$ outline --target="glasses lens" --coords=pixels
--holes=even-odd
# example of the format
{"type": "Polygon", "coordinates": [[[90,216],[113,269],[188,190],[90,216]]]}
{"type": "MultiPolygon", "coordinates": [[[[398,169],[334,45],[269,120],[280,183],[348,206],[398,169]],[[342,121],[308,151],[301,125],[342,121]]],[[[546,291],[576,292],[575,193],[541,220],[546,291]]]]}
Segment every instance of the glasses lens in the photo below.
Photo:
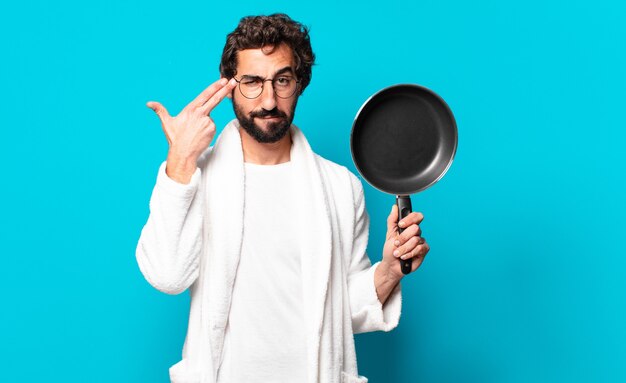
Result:
{"type": "Polygon", "coordinates": [[[297,87],[297,82],[291,77],[279,77],[273,80],[273,84],[274,90],[277,96],[281,98],[288,98],[292,96],[295,92],[297,87]]]}
{"type": "Polygon", "coordinates": [[[244,97],[249,98],[256,98],[262,93],[263,81],[259,79],[248,79],[244,78],[244,79],[240,81],[239,86],[241,92],[244,97]]]}

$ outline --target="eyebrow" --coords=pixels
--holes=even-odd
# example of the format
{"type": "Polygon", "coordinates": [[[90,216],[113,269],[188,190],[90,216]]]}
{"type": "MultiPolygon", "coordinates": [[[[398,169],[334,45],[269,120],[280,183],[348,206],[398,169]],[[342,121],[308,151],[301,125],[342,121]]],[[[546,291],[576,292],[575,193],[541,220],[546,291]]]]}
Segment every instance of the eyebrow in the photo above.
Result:
{"type": "Polygon", "coordinates": [[[274,77],[281,74],[288,73],[286,72],[293,74],[293,69],[289,66],[288,66],[281,69],[276,72],[275,71],[274,77]]]}
{"type": "MultiPolygon", "coordinates": [[[[287,73],[294,74],[293,70],[291,66],[287,66],[287,67],[282,68],[275,72],[273,77],[275,77],[279,75],[287,73]]],[[[247,78],[252,79],[264,79],[263,77],[256,75],[250,75],[246,74],[241,76],[247,78]]]]}

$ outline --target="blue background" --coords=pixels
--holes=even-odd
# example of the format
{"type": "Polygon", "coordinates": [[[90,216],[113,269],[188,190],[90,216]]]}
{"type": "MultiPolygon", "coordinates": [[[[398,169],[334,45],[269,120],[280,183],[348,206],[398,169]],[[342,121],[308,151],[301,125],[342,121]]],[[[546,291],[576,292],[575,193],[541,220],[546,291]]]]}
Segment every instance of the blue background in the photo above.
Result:
{"type": "MultiPolygon", "coordinates": [[[[392,332],[357,335],[360,373],[378,382],[626,382],[626,251],[623,236],[626,207],[624,108],[626,33],[625,7],[619,1],[526,1],[522,2],[400,1],[339,3],[331,2],[179,2],[114,0],[81,2],[12,2],[1,7],[0,34],[2,41],[0,123],[2,127],[0,208],[3,223],[0,232],[2,311],[0,319],[2,381],[55,382],[168,382],[167,368],[179,360],[188,318],[188,293],[170,297],[153,289],[140,274],[133,251],[148,214],[148,202],[158,167],[168,148],[156,116],[144,105],[147,100],[161,101],[174,115],[218,76],[218,64],[225,37],[244,15],[282,11],[309,26],[317,59],[312,82],[299,102],[295,120],[318,153],[355,171],[349,151],[349,134],[355,113],[369,95],[393,83],[419,83],[440,93],[455,113],[459,130],[459,147],[453,166],[439,183],[412,198],[414,207],[425,214],[424,233],[432,248],[422,268],[403,282],[404,307],[400,326],[392,332]]],[[[394,198],[364,185],[371,222],[370,258],[380,260],[386,217],[394,198]]],[[[229,102],[223,102],[212,115],[220,127],[234,117],[229,102]]]]}

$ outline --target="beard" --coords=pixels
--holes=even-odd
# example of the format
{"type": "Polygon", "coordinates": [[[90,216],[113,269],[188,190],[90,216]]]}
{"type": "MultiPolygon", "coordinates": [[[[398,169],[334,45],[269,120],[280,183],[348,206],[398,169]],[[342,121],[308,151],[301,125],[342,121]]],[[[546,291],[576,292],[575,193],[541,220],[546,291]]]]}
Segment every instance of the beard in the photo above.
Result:
{"type": "Polygon", "coordinates": [[[233,108],[236,116],[244,130],[259,143],[273,143],[279,141],[288,133],[294,117],[295,108],[297,103],[297,97],[291,108],[289,115],[275,107],[273,110],[268,111],[264,109],[257,111],[250,112],[248,116],[243,111],[233,98],[233,108]],[[256,117],[262,118],[269,117],[277,117],[281,119],[267,124],[267,130],[263,129],[253,122],[256,117]]]}

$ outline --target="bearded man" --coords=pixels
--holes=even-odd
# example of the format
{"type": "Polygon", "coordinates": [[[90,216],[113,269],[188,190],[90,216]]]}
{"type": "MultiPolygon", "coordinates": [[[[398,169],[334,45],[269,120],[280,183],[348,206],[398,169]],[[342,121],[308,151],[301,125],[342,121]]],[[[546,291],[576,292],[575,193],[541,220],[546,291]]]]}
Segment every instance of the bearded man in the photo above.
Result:
{"type": "MultiPolygon", "coordinates": [[[[160,102],[147,103],[158,115],[169,145],[167,160],[160,166],[150,202],[150,215],[142,231],[136,253],[139,268],[149,283],[167,294],[178,294],[190,288],[191,302],[188,330],[181,360],[169,369],[172,383],[255,382],[368,382],[358,374],[354,333],[394,329],[398,324],[401,308],[400,259],[413,259],[412,270],[417,270],[429,249],[418,226],[424,216],[416,211],[398,223],[398,212],[395,204],[389,215],[382,260],[372,265],[366,253],[369,225],[362,185],[350,171],[313,153],[302,131],[292,124],[298,99],[310,82],[314,57],[307,28],[283,14],[245,17],[227,38],[220,65],[221,79],[209,86],[173,118],[160,102]],[[228,124],[211,147],[216,130],[210,112],[226,97],[231,99],[236,118],[228,124]]],[[[324,120],[315,128],[324,128],[324,120]]]]}

